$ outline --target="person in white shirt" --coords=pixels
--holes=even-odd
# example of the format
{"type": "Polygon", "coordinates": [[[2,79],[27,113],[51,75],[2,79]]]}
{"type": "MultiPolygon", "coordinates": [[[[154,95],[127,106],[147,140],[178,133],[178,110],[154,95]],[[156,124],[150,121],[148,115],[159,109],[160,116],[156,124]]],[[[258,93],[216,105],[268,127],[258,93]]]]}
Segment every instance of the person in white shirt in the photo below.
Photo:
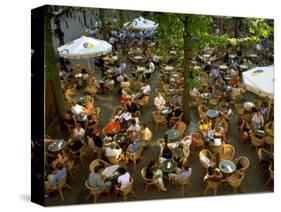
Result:
{"type": "Polygon", "coordinates": [[[115,157],[117,159],[119,158],[122,152],[122,149],[118,147],[114,144],[113,143],[110,147],[106,147],[105,150],[105,156],[108,157],[115,157]]]}
{"type": "Polygon", "coordinates": [[[149,68],[151,71],[152,72],[156,71],[155,70],[155,66],[153,62],[151,60],[149,64],[149,68]]]}
{"type": "Polygon", "coordinates": [[[84,113],[86,109],[82,106],[78,104],[74,101],[71,103],[71,111],[74,115],[78,115],[83,114],[83,111],[84,113]]]}
{"type": "Polygon", "coordinates": [[[264,120],[263,116],[260,112],[259,110],[255,109],[254,110],[254,114],[252,118],[252,122],[256,130],[257,129],[262,128],[264,125],[264,120]]]}
{"type": "Polygon", "coordinates": [[[120,185],[120,189],[123,191],[125,187],[129,184],[130,180],[130,175],[126,170],[124,167],[120,167],[119,170],[120,175],[117,180],[118,184],[120,185]]]}
{"type": "Polygon", "coordinates": [[[149,94],[151,90],[151,88],[149,84],[144,84],[141,88],[143,94],[145,95],[149,95],[149,94]]]}
{"type": "Polygon", "coordinates": [[[78,122],[72,132],[72,136],[73,140],[80,140],[83,144],[84,142],[85,134],[85,130],[83,129],[79,123],[78,122]]]}
{"type": "Polygon", "coordinates": [[[166,102],[164,98],[161,94],[162,93],[158,93],[158,97],[157,95],[154,100],[154,105],[156,106],[157,110],[161,110],[165,108],[166,106],[166,102]]]}
{"type": "Polygon", "coordinates": [[[129,132],[136,132],[134,133],[140,132],[140,126],[136,121],[135,119],[131,119],[130,122],[131,123],[127,130],[129,132]]]}

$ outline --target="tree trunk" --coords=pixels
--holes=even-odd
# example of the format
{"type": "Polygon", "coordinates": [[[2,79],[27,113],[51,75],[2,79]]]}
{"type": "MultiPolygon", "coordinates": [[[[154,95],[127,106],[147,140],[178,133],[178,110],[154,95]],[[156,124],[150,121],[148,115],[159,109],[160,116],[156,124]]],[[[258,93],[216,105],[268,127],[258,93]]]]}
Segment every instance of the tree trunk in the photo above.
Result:
{"type": "Polygon", "coordinates": [[[51,16],[48,12],[45,16],[44,24],[45,30],[44,29],[45,39],[45,78],[51,80],[56,101],[56,107],[61,128],[62,130],[64,126],[63,122],[63,118],[66,111],[66,106],[59,75],[59,71],[57,67],[56,55],[55,54],[52,42],[51,16]]]}
{"type": "Polygon", "coordinates": [[[184,72],[183,70],[184,80],[184,87],[183,104],[184,116],[184,120],[186,124],[189,124],[191,120],[190,115],[191,110],[190,109],[190,85],[190,75],[189,64],[190,40],[190,34],[188,30],[189,20],[189,16],[185,16],[184,23],[184,36],[183,34],[184,40],[184,57],[183,64],[184,72]]]}

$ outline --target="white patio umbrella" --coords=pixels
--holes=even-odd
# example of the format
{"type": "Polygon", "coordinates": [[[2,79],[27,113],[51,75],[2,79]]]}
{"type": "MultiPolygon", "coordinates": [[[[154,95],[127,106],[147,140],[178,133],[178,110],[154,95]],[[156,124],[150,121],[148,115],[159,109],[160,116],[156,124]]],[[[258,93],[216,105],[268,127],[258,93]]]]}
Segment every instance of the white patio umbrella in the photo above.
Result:
{"type": "Polygon", "coordinates": [[[140,16],[139,18],[136,18],[131,21],[124,23],[123,26],[128,29],[142,30],[153,31],[151,30],[156,30],[158,26],[158,23],[155,22],[147,19],[144,19],[144,18],[140,16]]]}
{"type": "Polygon", "coordinates": [[[274,97],[274,68],[273,66],[269,66],[267,67],[256,67],[242,73],[243,81],[244,85],[245,84],[246,89],[256,94],[261,97],[265,97],[269,98],[269,108],[274,97]]]}
{"type": "Polygon", "coordinates": [[[90,68],[89,58],[93,58],[99,56],[105,55],[111,52],[112,50],[112,45],[105,41],[92,38],[84,36],[81,36],[81,37],[73,41],[69,42],[62,46],[58,48],[57,49],[58,52],[60,56],[61,57],[69,59],[87,59],[89,70],[90,68]]]}

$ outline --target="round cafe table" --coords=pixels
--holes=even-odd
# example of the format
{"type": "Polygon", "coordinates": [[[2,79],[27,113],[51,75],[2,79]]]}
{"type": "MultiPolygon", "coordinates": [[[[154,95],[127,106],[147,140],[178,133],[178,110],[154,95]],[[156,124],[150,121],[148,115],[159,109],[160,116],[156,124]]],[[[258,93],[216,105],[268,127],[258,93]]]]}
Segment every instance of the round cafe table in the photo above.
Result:
{"type": "Polygon", "coordinates": [[[227,65],[223,64],[224,65],[220,65],[219,68],[223,70],[225,70],[229,67],[227,65]]]}
{"type": "Polygon", "coordinates": [[[244,109],[248,111],[250,111],[254,106],[255,108],[255,104],[251,102],[245,102],[243,105],[244,109]]]}
{"type": "Polygon", "coordinates": [[[216,118],[218,116],[219,112],[216,110],[210,109],[209,111],[208,109],[206,113],[209,118],[216,118]]]}
{"type": "Polygon", "coordinates": [[[160,164],[160,167],[163,172],[170,173],[176,170],[177,166],[177,164],[174,160],[170,159],[168,159],[166,160],[160,164]]]}
{"type": "Polygon", "coordinates": [[[178,131],[174,129],[170,129],[166,131],[165,134],[166,135],[167,135],[169,140],[172,142],[176,141],[180,136],[180,135],[179,131],[178,131]]]}
{"type": "Polygon", "coordinates": [[[168,115],[168,114],[172,113],[172,108],[168,107],[166,109],[165,107],[162,111],[161,109],[161,112],[163,115],[168,115]]]}
{"type": "Polygon", "coordinates": [[[235,163],[229,160],[222,160],[219,164],[219,168],[221,171],[222,172],[225,174],[229,174],[233,173],[236,169],[236,167],[235,163]]]}
{"type": "Polygon", "coordinates": [[[244,69],[248,69],[248,65],[244,64],[240,65],[240,68],[246,70],[244,69]]]}
{"type": "Polygon", "coordinates": [[[48,150],[51,152],[57,152],[62,150],[65,146],[65,141],[62,139],[56,139],[58,140],[53,140],[55,141],[48,146],[48,150]]]}
{"type": "Polygon", "coordinates": [[[141,56],[134,56],[134,59],[139,60],[143,59],[143,57],[141,56]]]}
{"type": "Polygon", "coordinates": [[[172,66],[166,66],[163,68],[167,71],[170,71],[174,69],[174,67],[172,66]]]}

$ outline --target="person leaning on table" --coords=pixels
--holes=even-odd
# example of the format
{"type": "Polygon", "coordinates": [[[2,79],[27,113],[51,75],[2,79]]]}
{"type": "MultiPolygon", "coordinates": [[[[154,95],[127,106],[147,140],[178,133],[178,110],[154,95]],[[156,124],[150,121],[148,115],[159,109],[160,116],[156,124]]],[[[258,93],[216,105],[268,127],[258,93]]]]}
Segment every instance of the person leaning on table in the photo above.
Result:
{"type": "Polygon", "coordinates": [[[101,171],[102,167],[100,166],[96,166],[92,172],[90,174],[88,180],[90,187],[95,188],[97,192],[102,192],[111,188],[112,184],[110,181],[106,181],[106,178],[100,174],[98,173],[101,171]]]}

